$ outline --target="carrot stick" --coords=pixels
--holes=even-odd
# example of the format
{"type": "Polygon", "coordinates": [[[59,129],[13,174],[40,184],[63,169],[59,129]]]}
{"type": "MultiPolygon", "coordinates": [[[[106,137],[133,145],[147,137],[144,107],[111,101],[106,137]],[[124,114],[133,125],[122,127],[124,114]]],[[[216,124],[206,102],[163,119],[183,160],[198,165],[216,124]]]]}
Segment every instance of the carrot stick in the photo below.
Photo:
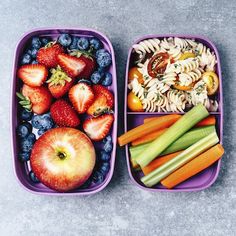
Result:
{"type": "MultiPolygon", "coordinates": [[[[166,127],[165,129],[157,130],[150,133],[137,139],[132,142],[132,146],[136,146],[140,144],[148,143],[148,142],[152,141],[158,137],[165,131],[166,131],[166,127]]],[[[195,127],[200,127],[212,125],[215,125],[216,121],[215,116],[210,116],[206,118],[198,123],[195,127]]],[[[152,118],[148,118],[144,119],[144,123],[146,123],[152,120],[159,118],[160,117],[150,117],[152,118]]]]}
{"type": "Polygon", "coordinates": [[[130,130],[124,134],[119,137],[118,140],[119,145],[122,146],[127,144],[132,141],[145,135],[155,130],[159,130],[168,127],[177,121],[181,116],[181,115],[172,114],[170,115],[161,116],[154,120],[141,125],[135,128],[130,130]]]}
{"type": "Polygon", "coordinates": [[[198,123],[197,122],[196,127],[206,126],[211,125],[215,125],[216,124],[216,120],[215,116],[210,116],[204,119],[198,123]]]}
{"type": "Polygon", "coordinates": [[[157,138],[158,137],[168,129],[166,128],[163,129],[154,131],[150,133],[149,133],[146,135],[134,140],[132,143],[132,146],[137,146],[137,145],[146,143],[151,141],[157,138]]]}
{"type": "MultiPolygon", "coordinates": [[[[198,123],[197,122],[196,127],[198,127],[210,125],[214,125],[216,124],[216,120],[215,116],[211,115],[213,116],[209,116],[198,123]]],[[[159,118],[160,117],[148,117],[150,118],[145,118],[144,120],[144,124],[159,118]]]]}
{"type": "Polygon", "coordinates": [[[171,174],[161,181],[162,185],[166,187],[167,188],[172,188],[196,174],[203,170],[211,165],[219,159],[220,159],[224,152],[224,148],[219,143],[211,148],[183,166],[171,174]]]}
{"type": "Polygon", "coordinates": [[[174,153],[173,153],[165,155],[166,156],[158,157],[146,166],[142,168],[142,170],[144,174],[145,175],[149,174],[151,172],[168,161],[175,157],[183,151],[179,151],[174,153]]]}

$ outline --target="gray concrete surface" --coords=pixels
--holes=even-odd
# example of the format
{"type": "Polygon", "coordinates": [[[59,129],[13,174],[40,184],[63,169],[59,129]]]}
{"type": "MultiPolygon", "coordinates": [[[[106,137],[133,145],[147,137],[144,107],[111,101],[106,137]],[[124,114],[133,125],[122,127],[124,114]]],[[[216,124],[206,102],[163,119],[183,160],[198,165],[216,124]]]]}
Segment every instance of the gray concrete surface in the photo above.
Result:
{"type": "MultiPolygon", "coordinates": [[[[187,0],[177,1],[164,0],[158,1],[110,1],[106,0],[98,1],[32,1],[28,0],[18,1],[5,0],[0,2],[0,102],[0,158],[0,235],[6,236],[31,235],[84,235],[88,236],[97,235],[197,235],[236,235],[236,161],[234,152],[236,141],[236,127],[234,123],[236,118],[236,49],[235,45],[236,29],[236,1],[215,1],[187,0]],[[82,197],[50,197],[33,195],[27,192],[19,186],[13,173],[10,145],[9,120],[9,105],[11,74],[14,48],[21,35],[31,29],[46,26],[61,26],[90,27],[105,33],[113,43],[116,54],[119,88],[121,92],[124,87],[125,64],[129,47],[136,38],[149,33],[189,33],[205,35],[211,39],[217,45],[222,61],[224,96],[225,121],[224,126],[224,145],[226,149],[219,177],[214,185],[205,191],[193,193],[151,193],[143,191],[132,184],[129,178],[126,165],[124,150],[118,147],[115,171],[112,180],[106,189],[94,196],[82,197]]],[[[123,99],[122,94],[119,98],[119,135],[123,130],[123,99]]]]}

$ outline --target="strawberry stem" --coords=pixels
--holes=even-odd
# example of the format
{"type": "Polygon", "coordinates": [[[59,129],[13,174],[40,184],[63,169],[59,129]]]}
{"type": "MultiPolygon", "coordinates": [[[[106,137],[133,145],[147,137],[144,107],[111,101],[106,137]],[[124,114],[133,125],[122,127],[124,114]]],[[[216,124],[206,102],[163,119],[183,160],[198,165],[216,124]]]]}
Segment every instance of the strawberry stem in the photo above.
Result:
{"type": "Polygon", "coordinates": [[[24,108],[29,111],[32,111],[32,105],[30,99],[27,97],[26,97],[21,93],[16,92],[17,97],[20,99],[19,104],[24,108]]]}
{"type": "Polygon", "coordinates": [[[72,78],[71,78],[62,70],[60,66],[58,66],[55,70],[54,68],[49,71],[52,73],[52,74],[49,80],[45,81],[50,84],[48,85],[50,86],[56,85],[60,85],[64,86],[66,82],[68,82],[72,81],[72,78]]]}

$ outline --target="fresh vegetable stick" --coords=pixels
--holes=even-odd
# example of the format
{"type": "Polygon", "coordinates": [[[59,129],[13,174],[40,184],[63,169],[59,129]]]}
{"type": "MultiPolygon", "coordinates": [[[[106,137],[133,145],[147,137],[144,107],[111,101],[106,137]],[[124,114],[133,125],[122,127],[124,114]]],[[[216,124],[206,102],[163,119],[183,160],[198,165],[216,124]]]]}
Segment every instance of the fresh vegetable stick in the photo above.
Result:
{"type": "Polygon", "coordinates": [[[142,168],[142,170],[144,174],[145,175],[149,174],[151,172],[168,161],[175,157],[183,151],[179,151],[179,152],[172,153],[161,157],[158,157],[146,166],[142,168]]]}
{"type": "Polygon", "coordinates": [[[219,139],[215,131],[207,136],[191,146],[182,152],[177,156],[167,162],[147,175],[141,178],[141,180],[146,186],[150,187],[158,183],[176,170],[181,167],[185,164],[190,161],[197,156],[211,147],[219,142],[219,139]]]}
{"type": "MultiPolygon", "coordinates": [[[[200,104],[198,104],[185,114],[170,127],[160,136],[156,139],[150,143],[150,145],[141,152],[136,158],[137,163],[142,167],[146,166],[147,165],[154,159],[162,153],[167,147],[181,136],[190,129],[197,123],[209,115],[208,111],[207,110],[204,105],[200,104]]],[[[151,121],[143,125],[147,125],[155,121],[151,121]]]]}
{"type": "Polygon", "coordinates": [[[132,146],[136,146],[142,144],[147,143],[154,140],[155,139],[165,132],[168,129],[166,128],[164,129],[158,130],[150,133],[137,139],[136,139],[132,142],[132,146]]]}
{"type": "MultiPolygon", "coordinates": [[[[182,150],[186,149],[187,148],[201,139],[205,137],[211,133],[215,131],[215,126],[206,126],[204,127],[200,127],[192,129],[191,130],[187,132],[174,142],[161,153],[160,156],[165,155],[182,150]]],[[[141,144],[137,146],[133,146],[129,148],[130,153],[131,157],[131,161],[133,168],[137,168],[139,166],[136,161],[136,157],[146,148],[150,145],[150,142],[145,144],[141,144]]]]}
{"type": "MultiPolygon", "coordinates": [[[[163,129],[152,132],[144,136],[137,139],[132,142],[132,146],[136,146],[142,144],[144,144],[150,142],[154,140],[158,137],[165,131],[168,129],[166,128],[167,129],[163,129]]],[[[195,127],[202,127],[215,125],[215,118],[214,116],[210,116],[208,120],[208,117],[203,120],[196,125],[195,127]]]]}
{"type": "Polygon", "coordinates": [[[161,181],[161,184],[167,188],[172,188],[191,177],[205,169],[211,165],[219,159],[220,159],[224,152],[224,148],[219,144],[216,145],[200,155],[177,170],[171,174],[161,181]]]}
{"type": "Polygon", "coordinates": [[[216,124],[216,120],[215,116],[210,116],[204,119],[198,123],[197,122],[196,127],[206,126],[211,125],[215,125],[216,124]]]}
{"type": "Polygon", "coordinates": [[[157,119],[154,120],[145,124],[143,124],[135,128],[130,130],[124,134],[119,137],[118,140],[119,145],[122,146],[127,144],[132,141],[145,135],[155,130],[159,130],[169,126],[174,123],[182,116],[180,115],[165,115],[167,116],[162,116],[157,119]]]}
{"type": "MultiPolygon", "coordinates": [[[[210,125],[214,125],[216,124],[216,120],[215,116],[211,115],[213,116],[210,116],[204,119],[195,125],[197,126],[195,127],[198,127],[210,125]]],[[[144,123],[146,123],[154,120],[160,118],[158,117],[148,117],[150,118],[145,118],[144,121],[144,123]]]]}

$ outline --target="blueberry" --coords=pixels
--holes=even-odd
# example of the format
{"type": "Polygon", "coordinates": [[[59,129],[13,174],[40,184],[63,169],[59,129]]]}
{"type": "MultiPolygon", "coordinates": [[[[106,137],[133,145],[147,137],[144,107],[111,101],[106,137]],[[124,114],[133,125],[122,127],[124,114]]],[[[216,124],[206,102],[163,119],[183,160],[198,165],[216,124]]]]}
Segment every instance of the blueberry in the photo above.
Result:
{"type": "Polygon", "coordinates": [[[102,163],[102,164],[100,168],[100,172],[103,173],[104,176],[109,172],[110,168],[110,163],[109,162],[106,162],[102,163]]]}
{"type": "Polygon", "coordinates": [[[102,82],[102,85],[106,86],[110,86],[112,83],[112,74],[110,72],[106,72],[105,75],[105,77],[102,82]]]}
{"type": "Polygon", "coordinates": [[[54,123],[50,115],[51,114],[45,114],[43,115],[42,115],[40,123],[41,123],[42,129],[47,130],[48,130],[54,127],[54,123]]]}
{"type": "Polygon", "coordinates": [[[30,121],[33,115],[33,113],[25,109],[23,109],[20,113],[20,119],[26,121],[30,121]]]}
{"type": "Polygon", "coordinates": [[[90,81],[91,80],[93,84],[98,84],[102,79],[102,74],[100,72],[96,71],[91,75],[90,81]]]}
{"type": "Polygon", "coordinates": [[[111,135],[107,135],[105,138],[105,140],[111,142],[112,140],[112,136],[111,135]]]}
{"type": "Polygon", "coordinates": [[[104,149],[105,152],[110,153],[112,150],[113,146],[112,142],[108,141],[104,144],[103,150],[104,149]]]}
{"type": "Polygon", "coordinates": [[[104,68],[100,67],[98,67],[97,71],[101,73],[102,77],[104,77],[105,73],[104,68]]]}
{"type": "Polygon", "coordinates": [[[18,158],[21,162],[25,162],[30,160],[30,152],[20,152],[18,156],[18,158]]]}
{"type": "Polygon", "coordinates": [[[32,127],[30,123],[26,122],[22,124],[17,127],[17,134],[20,138],[24,138],[28,136],[31,132],[32,131],[32,127]]]}
{"type": "Polygon", "coordinates": [[[44,46],[48,44],[51,40],[49,38],[45,37],[41,38],[42,47],[43,46],[44,46]]]}
{"type": "Polygon", "coordinates": [[[27,138],[27,139],[33,143],[36,141],[36,137],[34,133],[30,133],[27,138]]]}
{"type": "Polygon", "coordinates": [[[107,51],[103,52],[102,52],[98,54],[97,59],[97,63],[100,67],[104,67],[104,68],[109,66],[109,64],[110,66],[112,61],[111,54],[107,51]]]}
{"type": "Polygon", "coordinates": [[[30,171],[29,174],[30,180],[35,183],[39,183],[40,182],[33,171],[30,171]]]}
{"type": "Polygon", "coordinates": [[[95,38],[90,38],[89,41],[91,47],[96,50],[100,49],[102,46],[102,44],[100,40],[94,37],[95,38]]]}
{"type": "Polygon", "coordinates": [[[39,115],[34,115],[31,122],[32,126],[37,129],[41,129],[42,128],[41,123],[41,116],[39,115]]]}
{"type": "Polygon", "coordinates": [[[83,189],[84,189],[88,188],[91,184],[92,183],[92,179],[90,178],[81,186],[79,187],[83,189]]]}
{"type": "Polygon", "coordinates": [[[100,171],[95,171],[95,172],[92,177],[94,183],[98,183],[99,184],[103,182],[104,178],[103,172],[102,174],[100,171]]]}
{"type": "Polygon", "coordinates": [[[37,57],[37,53],[39,51],[35,48],[34,47],[31,51],[31,57],[35,59],[37,57]]]}
{"type": "Polygon", "coordinates": [[[100,157],[101,161],[102,161],[106,162],[110,160],[110,154],[106,153],[108,152],[102,151],[101,150],[100,157]]]}
{"type": "Polygon", "coordinates": [[[31,58],[30,54],[27,53],[23,55],[21,62],[22,65],[27,64],[29,64],[30,63],[32,58],[31,58]]]}
{"type": "Polygon", "coordinates": [[[20,147],[21,151],[26,152],[30,152],[32,149],[34,143],[32,139],[29,139],[28,137],[23,139],[22,139],[20,143],[20,147]]]}
{"type": "Polygon", "coordinates": [[[41,46],[41,42],[39,38],[40,37],[33,37],[31,43],[32,48],[39,49],[41,46]]]}
{"type": "Polygon", "coordinates": [[[85,83],[89,85],[91,85],[91,81],[86,79],[81,79],[77,82],[81,83],[85,83]]]}
{"type": "Polygon", "coordinates": [[[99,49],[96,53],[96,55],[95,53],[96,58],[101,54],[106,52],[106,50],[104,49],[99,49]]]}
{"type": "Polygon", "coordinates": [[[61,34],[58,39],[58,41],[62,46],[67,47],[71,44],[72,40],[71,36],[68,34],[61,34]]]}
{"type": "Polygon", "coordinates": [[[83,37],[81,38],[79,38],[77,44],[78,49],[83,50],[87,50],[89,46],[89,42],[88,39],[87,39],[83,37]]]}
{"type": "Polygon", "coordinates": [[[69,48],[70,50],[77,49],[78,39],[80,39],[76,36],[72,36],[72,40],[71,44],[69,48]]]}
{"type": "Polygon", "coordinates": [[[39,129],[37,133],[39,136],[40,136],[46,132],[48,130],[43,129],[39,129]]]}
{"type": "Polygon", "coordinates": [[[38,61],[36,60],[34,60],[30,63],[33,64],[38,64],[38,61]]]}

